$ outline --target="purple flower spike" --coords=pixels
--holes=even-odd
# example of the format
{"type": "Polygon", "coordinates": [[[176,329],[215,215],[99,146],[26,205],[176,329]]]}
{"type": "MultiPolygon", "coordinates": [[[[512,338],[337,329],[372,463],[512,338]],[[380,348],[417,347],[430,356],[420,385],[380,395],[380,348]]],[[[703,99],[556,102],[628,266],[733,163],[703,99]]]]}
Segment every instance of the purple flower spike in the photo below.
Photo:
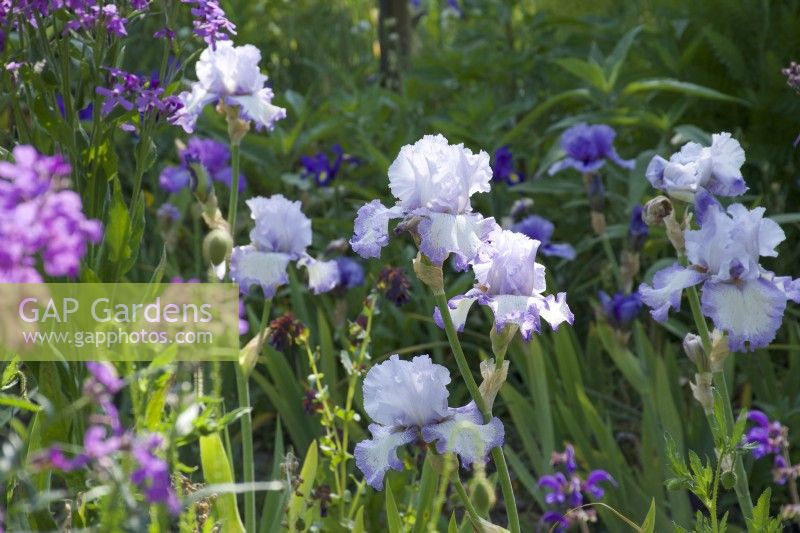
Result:
{"type": "Polygon", "coordinates": [[[595,172],[605,165],[606,160],[611,161],[624,169],[633,169],[635,164],[634,160],[624,160],[617,153],[613,145],[616,133],[611,127],[603,124],[589,125],[582,123],[568,129],[562,134],[561,145],[566,157],[549,168],[549,174],[553,175],[567,168],[573,168],[583,173],[590,173],[595,172]]]}
{"type": "Polygon", "coordinates": [[[428,355],[417,356],[410,361],[400,360],[398,355],[392,355],[390,359],[370,369],[363,383],[364,408],[374,423],[368,426],[373,438],[357,444],[354,452],[356,464],[370,486],[378,490],[382,490],[385,474],[391,469],[401,471],[403,465],[397,455],[398,447],[420,440],[434,444],[438,453],[454,452],[460,459],[463,467],[468,467],[476,462],[486,462],[490,449],[503,445],[504,429],[501,421],[496,417],[486,424],[473,402],[461,408],[450,408],[447,403],[450,375],[445,367],[432,363],[428,355]]]}
{"type": "Polygon", "coordinates": [[[213,49],[215,49],[218,41],[228,41],[232,35],[236,35],[236,27],[227,17],[224,11],[220,6],[218,0],[180,0],[184,3],[192,6],[191,12],[195,19],[193,22],[194,33],[200,37],[213,49]]]}
{"type": "Polygon", "coordinates": [[[14,283],[23,282],[42,282],[42,275],[36,270],[37,254],[47,275],[56,277],[65,276],[74,277],[78,274],[81,260],[84,256],[90,243],[98,243],[102,236],[102,227],[98,221],[86,219],[82,211],[82,204],[78,194],[67,189],[70,166],[62,156],[42,156],[32,146],[16,146],[12,152],[14,162],[0,161],[0,239],[4,243],[0,253],[0,282],[14,283]]]}

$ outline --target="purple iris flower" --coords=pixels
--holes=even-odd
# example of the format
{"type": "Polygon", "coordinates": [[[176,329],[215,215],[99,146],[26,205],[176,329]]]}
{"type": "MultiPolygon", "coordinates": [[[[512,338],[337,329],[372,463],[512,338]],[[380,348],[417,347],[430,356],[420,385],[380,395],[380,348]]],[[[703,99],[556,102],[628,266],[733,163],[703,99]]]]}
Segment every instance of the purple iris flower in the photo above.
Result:
{"type": "Polygon", "coordinates": [[[334,144],[331,150],[334,157],[331,159],[326,153],[321,151],[311,156],[302,156],[300,162],[304,169],[304,173],[308,176],[313,176],[313,177],[318,186],[327,186],[335,179],[339,172],[343,163],[357,164],[358,160],[346,154],[339,144],[334,144]]]}
{"type": "Polygon", "coordinates": [[[561,145],[566,157],[550,167],[549,174],[553,175],[567,168],[573,168],[583,173],[591,173],[595,172],[605,165],[606,161],[611,161],[624,169],[633,169],[635,165],[635,160],[623,160],[617,153],[613,144],[616,133],[611,127],[603,124],[591,125],[582,123],[568,129],[562,134],[561,145]]]}
{"type": "Polygon", "coordinates": [[[592,509],[584,509],[568,512],[572,509],[583,505],[587,496],[596,501],[601,500],[606,492],[601,484],[606,483],[616,486],[616,482],[610,474],[604,470],[599,469],[591,472],[584,479],[577,471],[577,463],[572,445],[567,444],[565,451],[561,453],[555,452],[550,463],[555,467],[561,467],[561,471],[557,471],[553,474],[541,476],[538,481],[538,485],[546,491],[545,503],[552,508],[542,516],[542,521],[555,524],[556,531],[563,532],[579,521],[596,521],[596,515],[592,509]]]}
{"type": "Polygon", "coordinates": [[[634,251],[640,251],[649,236],[649,227],[644,221],[642,216],[643,212],[643,207],[637,204],[632,211],[628,231],[628,239],[629,247],[634,251]]]}
{"type": "MultiPolygon", "coordinates": [[[[192,184],[192,178],[189,164],[197,162],[203,166],[212,180],[223,184],[230,188],[232,181],[232,170],[230,164],[230,151],[226,145],[213,139],[191,137],[188,141],[186,147],[178,152],[182,163],[178,166],[172,165],[165,167],[159,177],[159,183],[164,190],[171,193],[176,193],[192,184]]],[[[239,192],[243,191],[247,186],[244,175],[240,174],[238,185],[239,192]]]]}
{"type": "Polygon", "coordinates": [[[558,257],[569,260],[573,260],[577,254],[571,245],[564,243],[552,243],[551,240],[554,229],[554,224],[550,221],[542,217],[535,215],[531,215],[516,223],[510,229],[515,232],[524,234],[531,238],[540,242],[539,250],[543,255],[558,257]]]}
{"type": "Polygon", "coordinates": [[[338,267],[339,273],[339,281],[338,285],[347,289],[362,285],[365,277],[363,268],[358,261],[347,257],[339,257],[335,259],[335,261],[338,267]]]}
{"type": "Polygon", "coordinates": [[[504,181],[510,186],[515,185],[525,180],[525,173],[515,168],[514,161],[514,156],[507,146],[503,146],[495,151],[492,164],[493,178],[494,181],[504,181]]]}
{"type": "Polygon", "coordinates": [[[631,294],[617,293],[610,297],[605,291],[599,291],[598,296],[600,301],[603,314],[609,323],[616,329],[622,330],[628,327],[638,316],[643,306],[639,293],[635,291],[631,294]]]}

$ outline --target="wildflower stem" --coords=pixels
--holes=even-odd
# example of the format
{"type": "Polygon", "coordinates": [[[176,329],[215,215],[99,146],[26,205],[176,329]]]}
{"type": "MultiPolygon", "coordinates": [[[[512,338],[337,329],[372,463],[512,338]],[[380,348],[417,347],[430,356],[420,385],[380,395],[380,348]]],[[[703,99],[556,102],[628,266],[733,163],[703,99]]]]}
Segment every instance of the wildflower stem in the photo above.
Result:
{"type": "MultiPolygon", "coordinates": [[[[698,360],[698,369],[702,372],[709,372],[708,359],[711,353],[712,345],[711,337],[706,319],[702,314],[699,297],[697,293],[696,287],[690,287],[687,291],[694,321],[700,335],[706,356],[698,360]]],[[[752,499],[750,495],[747,476],[741,456],[737,455],[734,460],[735,490],[741,511],[747,521],[753,517],[752,499]]],[[[735,423],[731,403],[731,399],[724,372],[715,372],[713,376],[713,381],[719,394],[725,415],[725,425],[721,429],[726,436],[730,436],[735,423]]],[[[708,416],[709,424],[713,432],[712,416],[708,416]]]]}
{"type": "MultiPolygon", "coordinates": [[[[487,407],[480,392],[477,384],[471,372],[453,324],[446,296],[443,291],[434,291],[435,302],[440,312],[447,336],[449,342],[457,363],[460,372],[466,384],[472,398],[483,415],[485,423],[491,420],[491,411],[487,407]]],[[[515,498],[506,461],[501,447],[497,447],[492,450],[492,457],[497,468],[509,523],[509,528],[512,533],[520,533],[520,527],[515,498]]]]}
{"type": "Polygon", "coordinates": [[[453,485],[467,512],[474,526],[477,527],[481,520],[466,491],[460,479],[460,475],[456,474],[453,478],[453,485]]]}
{"type": "Polygon", "coordinates": [[[615,255],[607,232],[604,232],[601,238],[602,245],[609,262],[612,268],[615,280],[617,283],[620,290],[624,290],[624,281],[622,277],[620,267],[615,255]]]}

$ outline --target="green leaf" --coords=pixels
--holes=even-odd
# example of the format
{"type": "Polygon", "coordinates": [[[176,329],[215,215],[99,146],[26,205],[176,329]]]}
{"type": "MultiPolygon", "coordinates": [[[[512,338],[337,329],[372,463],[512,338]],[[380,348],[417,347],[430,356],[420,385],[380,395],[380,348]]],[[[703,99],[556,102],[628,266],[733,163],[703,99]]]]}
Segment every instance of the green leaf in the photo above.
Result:
{"type": "Polygon", "coordinates": [[[620,40],[613,51],[606,59],[606,77],[608,81],[608,86],[610,90],[614,89],[621,70],[631,46],[642,29],[642,26],[636,26],[627,32],[620,40]]]}
{"type": "MultiPolygon", "coordinates": [[[[207,484],[228,484],[235,483],[231,467],[228,461],[228,457],[219,432],[199,437],[200,457],[204,478],[207,484]]],[[[232,493],[218,494],[213,504],[217,514],[217,518],[222,522],[222,529],[233,533],[244,532],[245,528],[241,520],[237,506],[236,495],[232,493]]]]}
{"type": "Polygon", "coordinates": [[[416,521],[413,529],[414,533],[422,533],[428,530],[427,526],[433,517],[431,515],[431,506],[434,503],[438,477],[431,462],[431,454],[426,454],[422,470],[417,498],[416,511],[415,515],[416,521]]]}
{"type": "Polygon", "coordinates": [[[139,201],[133,201],[135,211],[131,215],[123,198],[119,179],[114,180],[112,197],[105,226],[104,240],[102,244],[98,272],[100,279],[106,282],[117,282],[134,266],[144,230],[144,201],[140,195],[139,201]]]}
{"type": "Polygon", "coordinates": [[[389,533],[401,533],[402,529],[402,520],[397,507],[390,485],[387,482],[385,491],[387,522],[389,533]]]}
{"type": "Polygon", "coordinates": [[[12,395],[0,393],[0,406],[22,409],[27,411],[38,412],[42,410],[41,406],[20,397],[12,395]]]}
{"type": "Polygon", "coordinates": [[[606,79],[603,70],[599,64],[575,58],[569,57],[555,60],[555,63],[560,66],[565,70],[590,84],[604,93],[609,93],[609,85],[606,79]]]}
{"type": "Polygon", "coordinates": [[[313,504],[313,488],[316,477],[318,465],[318,447],[316,441],[312,441],[306,454],[300,474],[301,482],[293,494],[290,499],[288,510],[288,523],[289,531],[305,531],[311,524],[309,518],[309,511],[313,504]]]}
{"type": "Polygon", "coordinates": [[[753,517],[747,521],[747,531],[750,533],[776,533],[783,530],[780,517],[770,518],[770,510],[771,488],[767,488],[760,496],[753,511],[753,517]]]}
{"type": "Polygon", "coordinates": [[[659,91],[674,92],[688,96],[736,103],[748,107],[752,104],[746,100],[726,94],[710,88],[692,83],[669,78],[656,78],[654,79],[640,80],[628,84],[622,91],[622,95],[630,95],[642,92],[652,92],[659,91]]]}
{"type": "Polygon", "coordinates": [[[356,513],[353,526],[352,533],[365,533],[364,519],[363,515],[364,513],[364,509],[361,505],[356,513]]]}
{"type": "Polygon", "coordinates": [[[455,513],[454,511],[451,515],[448,525],[448,532],[446,533],[458,533],[458,528],[455,513]]]}
{"type": "Polygon", "coordinates": [[[645,518],[641,526],[641,531],[644,533],[654,533],[655,529],[656,521],[656,508],[655,499],[652,499],[650,507],[648,513],[645,518]]]}

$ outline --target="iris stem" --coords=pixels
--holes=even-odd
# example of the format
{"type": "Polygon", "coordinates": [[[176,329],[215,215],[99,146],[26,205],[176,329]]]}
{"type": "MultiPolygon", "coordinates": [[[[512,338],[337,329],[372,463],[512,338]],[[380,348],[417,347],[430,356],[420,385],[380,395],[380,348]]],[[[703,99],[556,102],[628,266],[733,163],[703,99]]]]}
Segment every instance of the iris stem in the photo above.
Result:
{"type": "MultiPolygon", "coordinates": [[[[453,324],[446,296],[443,291],[434,291],[434,297],[445,327],[446,334],[458,366],[459,370],[473,400],[482,414],[485,422],[489,422],[492,416],[480,392],[477,384],[471,372],[453,324]]],[[[519,518],[514,494],[506,461],[501,447],[494,447],[491,453],[498,472],[509,524],[509,528],[512,533],[520,533],[519,518]]]]}
{"type": "MultiPolygon", "coordinates": [[[[709,372],[708,359],[711,353],[712,347],[711,335],[705,318],[702,314],[700,302],[696,287],[689,287],[687,291],[694,322],[702,341],[705,355],[702,359],[702,363],[698,362],[698,368],[700,372],[709,372]]],[[[736,455],[734,459],[735,489],[740,508],[746,520],[750,520],[753,515],[753,509],[752,500],[749,489],[747,475],[740,455],[736,455]]],[[[721,429],[726,436],[730,437],[735,423],[731,399],[724,372],[713,372],[713,381],[716,391],[719,393],[725,416],[725,424],[721,429]]],[[[714,428],[713,417],[709,415],[707,419],[713,434],[714,428]]]]}
{"type": "MultiPolygon", "coordinates": [[[[237,386],[237,393],[239,406],[248,410],[241,418],[243,469],[243,482],[251,485],[255,480],[252,419],[249,386],[249,380],[238,361],[234,363],[237,386]]],[[[233,239],[238,198],[239,158],[239,144],[231,142],[232,176],[228,214],[231,236],[233,239]]],[[[255,492],[251,490],[244,493],[245,525],[247,531],[256,531],[256,505],[255,492]]],[[[265,300],[260,327],[256,334],[260,336],[268,320],[271,306],[271,300],[265,300]]]]}
{"type": "Polygon", "coordinates": [[[477,527],[480,522],[480,517],[466,492],[466,491],[460,479],[460,475],[457,474],[453,479],[453,485],[467,512],[474,526],[477,527]]]}

